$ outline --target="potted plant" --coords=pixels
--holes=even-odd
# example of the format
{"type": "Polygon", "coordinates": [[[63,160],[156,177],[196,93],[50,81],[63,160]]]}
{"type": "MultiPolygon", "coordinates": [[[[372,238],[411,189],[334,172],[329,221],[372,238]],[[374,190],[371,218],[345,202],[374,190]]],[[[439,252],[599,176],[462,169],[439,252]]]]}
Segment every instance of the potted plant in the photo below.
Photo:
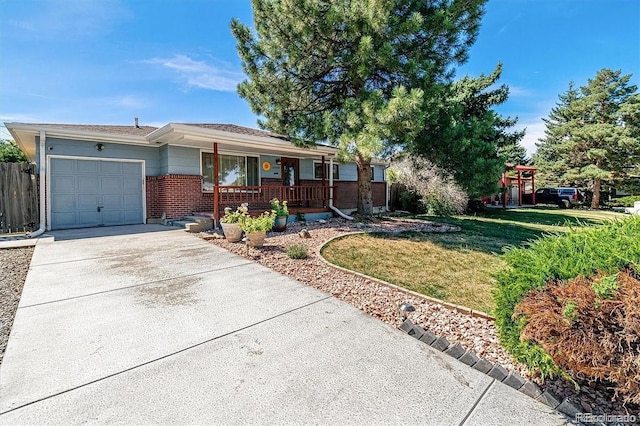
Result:
{"type": "Polygon", "coordinates": [[[221,226],[226,239],[230,242],[239,242],[242,238],[242,233],[241,224],[249,217],[248,212],[248,205],[244,203],[233,212],[228,206],[224,210],[224,217],[220,221],[221,226]]]}
{"type": "Polygon", "coordinates": [[[275,199],[270,200],[271,209],[275,214],[275,221],[273,231],[282,232],[286,230],[287,221],[289,214],[287,205],[287,201],[282,201],[282,204],[277,198],[273,198],[275,199]]]}
{"type": "Polygon", "coordinates": [[[259,216],[255,217],[247,216],[240,224],[241,229],[245,232],[248,246],[259,248],[263,246],[267,231],[273,227],[275,219],[275,213],[266,211],[259,216]]]}

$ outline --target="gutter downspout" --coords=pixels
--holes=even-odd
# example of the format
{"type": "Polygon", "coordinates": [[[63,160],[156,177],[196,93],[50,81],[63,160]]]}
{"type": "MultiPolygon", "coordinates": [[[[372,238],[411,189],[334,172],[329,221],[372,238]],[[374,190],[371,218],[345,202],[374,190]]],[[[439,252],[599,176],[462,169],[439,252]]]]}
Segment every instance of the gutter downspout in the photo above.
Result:
{"type": "Polygon", "coordinates": [[[329,179],[330,191],[329,204],[329,208],[341,217],[352,222],[354,218],[350,216],[345,214],[333,205],[333,195],[334,197],[333,190],[333,159],[332,155],[329,159],[329,179]]]}
{"type": "Polygon", "coordinates": [[[45,157],[46,153],[45,149],[46,137],[45,130],[40,130],[39,149],[39,200],[40,220],[39,229],[31,233],[27,234],[28,239],[40,236],[46,231],[45,192],[46,168],[46,164],[45,157]]]}

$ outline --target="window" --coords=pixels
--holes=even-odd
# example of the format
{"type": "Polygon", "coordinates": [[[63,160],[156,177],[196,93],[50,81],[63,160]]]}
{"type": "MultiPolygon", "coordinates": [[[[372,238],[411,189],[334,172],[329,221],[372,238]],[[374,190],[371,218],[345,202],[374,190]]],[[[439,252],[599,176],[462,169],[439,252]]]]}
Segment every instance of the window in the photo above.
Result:
{"type": "MultiPolygon", "coordinates": [[[[226,186],[259,186],[258,157],[251,157],[232,155],[226,155],[218,154],[219,164],[219,184],[226,186]]],[[[213,153],[202,152],[201,157],[202,163],[203,191],[212,191],[214,183],[213,180],[213,153]]]]}
{"type": "Polygon", "coordinates": [[[371,168],[371,181],[374,181],[375,179],[375,167],[373,166],[369,167],[371,168]]]}
{"type": "MultiPolygon", "coordinates": [[[[318,162],[314,162],[314,178],[317,179],[322,179],[322,163],[318,162]]],[[[339,179],[339,165],[337,164],[333,164],[333,177],[334,181],[339,179]]],[[[325,163],[325,175],[326,179],[329,179],[329,163],[325,163]]]]}

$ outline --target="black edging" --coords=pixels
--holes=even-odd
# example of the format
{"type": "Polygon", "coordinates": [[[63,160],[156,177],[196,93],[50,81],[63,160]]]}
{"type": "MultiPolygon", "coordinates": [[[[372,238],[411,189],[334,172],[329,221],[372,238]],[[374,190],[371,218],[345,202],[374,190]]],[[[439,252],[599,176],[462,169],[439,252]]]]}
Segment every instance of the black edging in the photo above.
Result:
{"type": "Polygon", "coordinates": [[[458,343],[452,345],[443,337],[439,337],[406,319],[399,327],[404,332],[437,350],[446,354],[497,380],[546,405],[575,421],[576,414],[584,412],[575,403],[566,398],[562,400],[552,392],[548,390],[542,391],[538,385],[532,381],[522,378],[517,372],[508,372],[498,363],[494,364],[482,357],[478,357],[475,353],[465,349],[458,343]]]}

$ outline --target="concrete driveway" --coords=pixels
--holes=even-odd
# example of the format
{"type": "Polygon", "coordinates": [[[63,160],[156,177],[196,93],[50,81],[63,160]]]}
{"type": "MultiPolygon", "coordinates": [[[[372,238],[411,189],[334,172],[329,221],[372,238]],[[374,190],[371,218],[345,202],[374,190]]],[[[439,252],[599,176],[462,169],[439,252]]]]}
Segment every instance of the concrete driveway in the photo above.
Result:
{"type": "Polygon", "coordinates": [[[330,296],[218,248],[180,230],[151,225],[52,232],[56,242],[44,239],[37,244],[0,373],[0,424],[136,423],[192,423],[438,424],[563,424],[566,420],[543,405],[330,296]]]}

